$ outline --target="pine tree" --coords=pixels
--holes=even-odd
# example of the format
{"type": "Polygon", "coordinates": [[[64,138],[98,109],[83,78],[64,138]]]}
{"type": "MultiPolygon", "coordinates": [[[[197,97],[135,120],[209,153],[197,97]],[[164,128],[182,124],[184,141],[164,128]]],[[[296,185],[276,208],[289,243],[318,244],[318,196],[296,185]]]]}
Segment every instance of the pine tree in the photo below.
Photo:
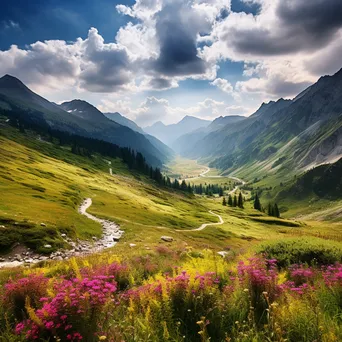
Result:
{"type": "Polygon", "coordinates": [[[235,195],[234,194],[233,207],[237,207],[237,196],[235,195]]]}
{"type": "Polygon", "coordinates": [[[224,195],[223,190],[223,189],[221,186],[219,189],[219,196],[222,197],[224,195]]]}
{"type": "Polygon", "coordinates": [[[228,205],[231,206],[233,205],[233,200],[231,194],[229,194],[228,199],[228,205]]]}
{"type": "Polygon", "coordinates": [[[185,181],[186,180],[182,180],[181,185],[180,187],[182,191],[187,191],[187,185],[185,181]]]}
{"type": "Polygon", "coordinates": [[[261,205],[258,194],[256,192],[254,203],[254,209],[255,209],[259,211],[261,211],[261,205]]]}
{"type": "Polygon", "coordinates": [[[240,191],[238,198],[238,207],[240,208],[244,208],[243,203],[243,199],[242,194],[240,191]]]}
{"type": "Polygon", "coordinates": [[[225,206],[227,205],[226,201],[226,197],[224,196],[223,198],[222,205],[225,206]]]}
{"type": "Polygon", "coordinates": [[[271,203],[269,203],[268,206],[267,214],[270,216],[274,216],[274,212],[273,207],[271,203]]]}
{"type": "Polygon", "coordinates": [[[278,218],[280,217],[280,212],[278,207],[276,203],[274,205],[274,216],[278,218]]]}

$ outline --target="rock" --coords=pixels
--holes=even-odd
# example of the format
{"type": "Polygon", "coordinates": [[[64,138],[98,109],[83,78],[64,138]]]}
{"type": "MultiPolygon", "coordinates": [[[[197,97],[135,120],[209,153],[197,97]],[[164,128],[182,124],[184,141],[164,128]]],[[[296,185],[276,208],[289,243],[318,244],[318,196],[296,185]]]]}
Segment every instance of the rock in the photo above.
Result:
{"type": "Polygon", "coordinates": [[[5,226],[4,225],[0,225],[0,228],[5,228],[5,226]]]}
{"type": "Polygon", "coordinates": [[[230,252],[224,251],[220,251],[216,253],[223,257],[227,256],[229,253],[230,252]]]}
{"type": "Polygon", "coordinates": [[[62,236],[61,237],[65,238],[66,236],[66,234],[64,233],[60,235],[62,236]]]}
{"type": "Polygon", "coordinates": [[[0,258],[0,262],[5,262],[5,259],[4,258],[0,258]]]}
{"type": "Polygon", "coordinates": [[[63,260],[62,256],[57,256],[53,259],[57,261],[62,261],[63,260]]]}
{"type": "Polygon", "coordinates": [[[53,247],[49,244],[47,244],[43,246],[45,247],[43,248],[51,248],[53,247]]]}
{"type": "Polygon", "coordinates": [[[43,227],[46,227],[46,224],[44,223],[39,224],[43,227]]]}
{"type": "Polygon", "coordinates": [[[31,258],[26,259],[24,260],[26,264],[27,263],[32,263],[35,261],[31,258]]]}
{"type": "Polygon", "coordinates": [[[16,254],[14,259],[18,261],[21,261],[22,259],[20,255],[18,254],[16,254]]]}
{"type": "Polygon", "coordinates": [[[135,247],[136,245],[137,244],[130,243],[129,246],[131,247],[135,247]]]}
{"type": "Polygon", "coordinates": [[[172,242],[173,240],[173,238],[169,236],[163,236],[162,235],[161,240],[168,242],[172,242]]]}
{"type": "Polygon", "coordinates": [[[97,237],[93,236],[92,238],[95,242],[97,239],[97,237]]]}

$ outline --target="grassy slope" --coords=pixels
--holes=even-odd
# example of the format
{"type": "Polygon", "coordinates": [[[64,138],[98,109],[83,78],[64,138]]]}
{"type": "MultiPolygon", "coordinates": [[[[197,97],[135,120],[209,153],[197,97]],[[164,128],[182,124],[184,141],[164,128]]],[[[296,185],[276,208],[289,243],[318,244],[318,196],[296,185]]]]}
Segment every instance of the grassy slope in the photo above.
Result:
{"type": "Polygon", "coordinates": [[[124,164],[117,160],[111,160],[114,176],[110,176],[108,170],[108,162],[100,156],[94,156],[92,160],[71,154],[68,150],[46,142],[38,141],[36,135],[30,134],[24,136],[12,128],[3,124],[0,127],[1,160],[0,191],[3,195],[0,207],[0,218],[4,220],[12,218],[19,222],[28,221],[36,225],[43,222],[49,227],[63,231],[67,230],[82,238],[100,234],[101,228],[98,224],[78,214],[76,209],[84,197],[93,197],[93,203],[90,212],[100,216],[114,219],[127,225],[135,222],[139,223],[134,230],[146,230],[150,226],[156,227],[160,226],[172,228],[195,228],[206,222],[215,222],[217,219],[208,213],[207,207],[195,199],[183,194],[158,189],[147,179],[131,174],[124,164]]]}
{"type": "MultiPolygon", "coordinates": [[[[16,130],[0,122],[1,161],[0,190],[4,195],[0,205],[0,219],[14,219],[20,223],[27,221],[35,226],[35,230],[32,234],[50,229],[85,238],[100,234],[101,228],[98,224],[78,214],[76,209],[84,197],[92,197],[93,204],[89,211],[97,216],[111,219],[121,224],[126,233],[121,241],[115,248],[124,252],[127,248],[127,244],[133,242],[141,247],[158,244],[161,235],[172,235],[177,243],[184,241],[196,247],[210,247],[218,250],[226,247],[245,248],[264,240],[283,238],[287,236],[304,235],[330,234],[327,226],[323,223],[317,223],[290,228],[287,221],[270,219],[251,208],[252,203],[246,202],[244,210],[221,206],[222,198],[210,198],[184,195],[180,193],[157,188],[147,179],[131,172],[118,160],[111,160],[114,175],[110,176],[108,170],[108,161],[101,156],[94,156],[92,160],[71,154],[69,150],[43,141],[38,141],[35,134],[22,135],[16,130]],[[217,218],[208,213],[209,209],[219,213],[225,221],[224,225],[209,227],[202,231],[182,232],[177,230],[196,228],[206,222],[217,222],[217,218]],[[47,228],[38,226],[42,222],[47,223],[47,228]]],[[[52,236],[43,236],[42,242],[57,243],[59,238],[58,233],[52,236]]],[[[188,171],[194,175],[199,170],[198,165],[186,164],[183,159],[182,165],[188,165],[188,171]]],[[[340,228],[336,222],[333,239],[340,228]]],[[[21,231],[22,235],[26,237],[27,231],[21,231]]],[[[176,162],[175,167],[182,168],[176,162]]]]}

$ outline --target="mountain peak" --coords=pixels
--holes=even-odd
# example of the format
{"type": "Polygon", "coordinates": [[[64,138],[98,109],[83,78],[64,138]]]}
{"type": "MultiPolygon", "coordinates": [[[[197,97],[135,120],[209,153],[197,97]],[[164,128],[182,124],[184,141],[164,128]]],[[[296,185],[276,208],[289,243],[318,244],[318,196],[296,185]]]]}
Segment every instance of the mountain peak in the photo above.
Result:
{"type": "Polygon", "coordinates": [[[4,76],[0,78],[0,86],[2,87],[13,88],[17,88],[28,89],[24,84],[24,83],[17,78],[11,75],[7,74],[4,75],[4,76]]]}

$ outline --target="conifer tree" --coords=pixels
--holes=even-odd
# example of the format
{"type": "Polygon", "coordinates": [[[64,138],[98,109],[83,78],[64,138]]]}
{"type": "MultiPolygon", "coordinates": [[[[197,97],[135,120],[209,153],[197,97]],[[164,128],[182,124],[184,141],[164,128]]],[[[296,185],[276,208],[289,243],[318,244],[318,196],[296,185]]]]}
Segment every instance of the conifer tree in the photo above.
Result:
{"type": "Polygon", "coordinates": [[[233,207],[237,207],[237,196],[235,195],[234,194],[233,207]]]}
{"type": "Polygon", "coordinates": [[[185,181],[186,180],[182,180],[181,185],[180,187],[182,191],[187,191],[187,185],[185,181]]]}
{"type": "Polygon", "coordinates": [[[244,208],[243,203],[243,199],[242,194],[240,191],[238,198],[238,207],[240,208],[244,208]]]}
{"type": "Polygon", "coordinates": [[[233,200],[231,194],[229,194],[228,199],[228,205],[231,206],[233,205],[233,200]]]}
{"type": "Polygon", "coordinates": [[[270,216],[274,216],[273,213],[273,207],[271,203],[269,203],[268,206],[267,214],[270,216]]]}
{"type": "Polygon", "coordinates": [[[278,207],[276,203],[274,205],[274,216],[278,218],[280,217],[280,212],[278,207]]]}
{"type": "Polygon", "coordinates": [[[259,210],[257,211],[261,211],[262,210],[261,205],[258,194],[256,192],[254,203],[254,209],[259,210]]]}
{"type": "Polygon", "coordinates": [[[226,201],[226,197],[224,196],[223,198],[222,205],[225,206],[227,205],[226,201]]]}

